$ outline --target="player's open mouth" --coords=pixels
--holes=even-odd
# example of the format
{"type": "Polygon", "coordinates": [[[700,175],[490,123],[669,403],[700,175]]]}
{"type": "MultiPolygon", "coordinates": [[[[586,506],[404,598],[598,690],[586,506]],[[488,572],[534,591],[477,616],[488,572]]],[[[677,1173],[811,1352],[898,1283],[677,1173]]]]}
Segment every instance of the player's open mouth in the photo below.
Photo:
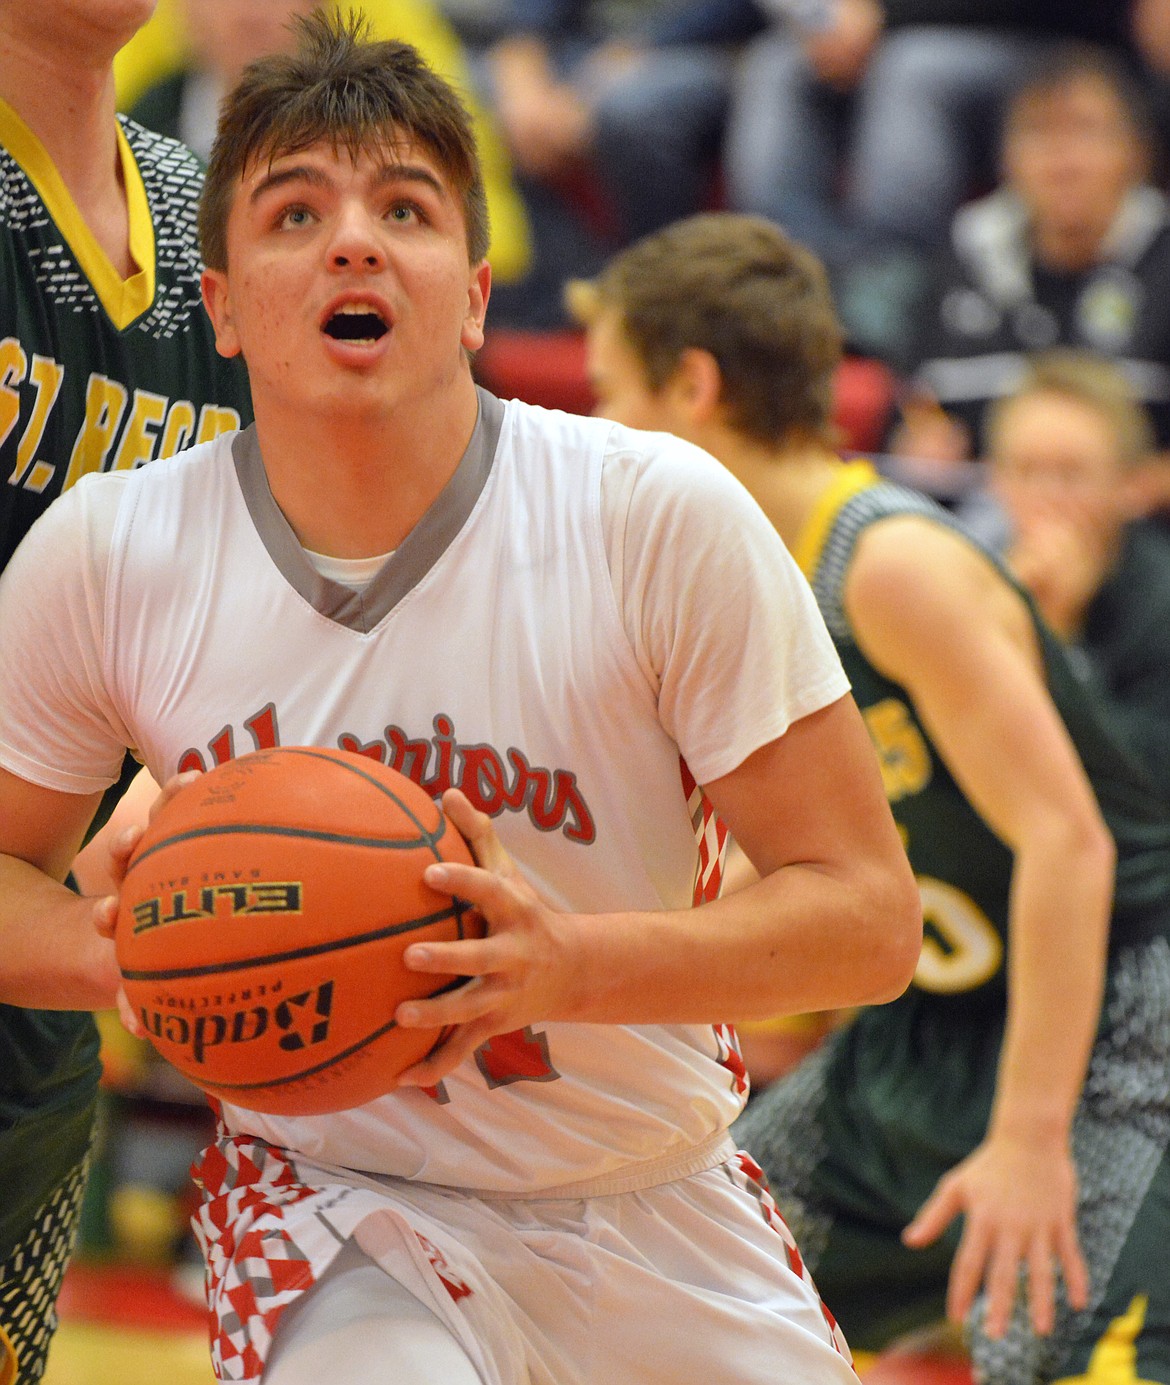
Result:
{"type": "Polygon", "coordinates": [[[368,304],[353,303],[345,305],[330,315],[324,324],[324,332],[335,340],[360,344],[376,342],[388,332],[389,326],[380,312],[368,304]]]}

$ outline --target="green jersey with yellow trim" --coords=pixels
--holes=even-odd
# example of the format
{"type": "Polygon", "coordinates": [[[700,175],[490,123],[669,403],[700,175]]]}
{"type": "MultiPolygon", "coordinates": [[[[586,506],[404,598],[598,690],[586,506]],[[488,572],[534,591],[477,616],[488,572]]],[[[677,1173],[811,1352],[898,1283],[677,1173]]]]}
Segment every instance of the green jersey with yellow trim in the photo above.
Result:
{"type": "MultiPolygon", "coordinates": [[[[0,473],[7,483],[0,493],[0,568],[47,504],[86,472],[134,467],[252,421],[246,373],[237,361],[219,358],[200,296],[196,216],[203,175],[198,160],[183,146],[123,119],[118,128],[118,150],[129,209],[130,246],[138,272],[123,280],[93,237],[42,145],[9,106],[0,100],[0,473]]],[[[32,1217],[79,1162],[88,1143],[99,1068],[96,1029],[89,1014],[23,1010],[0,1006],[0,1243],[0,1263],[27,1231],[32,1217]]]]}
{"type": "MultiPolygon", "coordinates": [[[[961,1220],[925,1249],[904,1246],[900,1234],[941,1180],[985,1138],[995,1097],[1005,1024],[1011,854],[983,822],[948,770],[917,715],[909,690],[876,671],[860,651],[844,607],[844,588],[857,543],[872,524],[907,514],[958,529],[948,514],[925,497],[884,482],[867,463],[848,463],[821,498],[795,546],[795,556],[809,578],[879,755],[885,789],[922,891],[926,937],[915,982],[893,1003],[864,1008],[793,1071],[764,1088],[734,1127],[733,1138],[760,1162],[819,1288],[854,1347],[875,1350],[942,1315],[961,1220]]],[[[1055,1330],[1045,1338],[1032,1333],[1027,1314],[1017,1310],[1003,1338],[988,1338],[979,1304],[966,1321],[976,1378],[1011,1385],[1121,1379],[1170,1385],[1170,1297],[1165,1262],[1170,1185],[1170,1021],[1170,809],[1142,768],[1111,737],[1106,715],[1076,676],[1061,645],[1033,614],[1049,691],[1081,757],[1117,846],[1117,876],[1105,992],[1090,1062],[1070,1136],[1078,1180],[1077,1230],[1092,1284],[1088,1309],[1077,1313],[1058,1292],[1055,1330]]]]}
{"type": "MultiPolygon", "coordinates": [[[[912,991],[972,1003],[1003,1004],[1012,857],[957,785],[919,719],[908,691],[875,670],[858,648],[844,608],[843,590],[856,543],[869,526],[891,516],[916,515],[957,529],[945,510],[919,494],[882,481],[867,462],[846,463],[805,527],[794,554],[810,580],[878,753],[886,792],[921,888],[925,926],[924,946],[912,991]]],[[[1029,601],[1042,651],[1048,689],[1082,759],[1119,852],[1110,946],[1115,948],[1170,930],[1170,805],[1110,732],[1104,712],[1074,672],[1062,646],[1037,617],[1029,601]]]]}
{"type": "Polygon", "coordinates": [[[122,118],[118,131],[118,149],[129,204],[131,252],[139,270],[124,280],[89,231],[43,146],[11,108],[0,101],[0,470],[8,485],[0,498],[0,567],[6,564],[21,538],[48,503],[86,472],[134,467],[252,421],[246,374],[239,362],[217,356],[212,329],[201,304],[196,219],[202,175],[198,161],[185,147],[122,118]]]}

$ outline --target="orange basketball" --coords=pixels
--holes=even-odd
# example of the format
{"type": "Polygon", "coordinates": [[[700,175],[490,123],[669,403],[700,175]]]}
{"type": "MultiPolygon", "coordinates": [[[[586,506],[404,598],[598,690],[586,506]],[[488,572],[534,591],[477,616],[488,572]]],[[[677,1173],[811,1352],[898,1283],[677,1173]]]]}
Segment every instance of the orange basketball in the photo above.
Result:
{"type": "Polygon", "coordinates": [[[214,769],[183,789],[157,814],[131,859],[120,902],[115,945],[126,994],[156,1049],[207,1093],[232,1103],[268,1113],[315,1114],[357,1106],[389,1090],[400,1072],[427,1054],[443,1037],[439,1030],[400,1030],[392,1017],[399,1002],[459,985],[462,978],[409,972],[400,955],[410,942],[483,936],[483,919],[468,905],[432,890],[421,881],[425,866],[439,860],[472,861],[466,843],[427,793],[404,776],[361,755],[316,747],[288,747],[247,754],[214,769]]]}

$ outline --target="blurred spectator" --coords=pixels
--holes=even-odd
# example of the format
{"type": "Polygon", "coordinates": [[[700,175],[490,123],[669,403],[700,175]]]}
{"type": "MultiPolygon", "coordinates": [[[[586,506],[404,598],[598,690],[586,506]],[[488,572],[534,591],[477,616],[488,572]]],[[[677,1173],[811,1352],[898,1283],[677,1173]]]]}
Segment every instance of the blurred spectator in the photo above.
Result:
{"type": "Polygon", "coordinates": [[[857,346],[884,350],[904,332],[904,313],[915,289],[922,251],[943,244],[950,217],[975,186],[990,184],[998,118],[1005,101],[1055,40],[1073,38],[1121,46],[1128,33],[1125,0],[1036,0],[1025,6],[1016,0],[759,0],[779,22],[750,45],[738,79],[726,144],[727,190],[732,207],[766,215],[817,252],[830,268],[841,314],[857,346]]]}
{"type": "Polygon", "coordinates": [[[259,56],[285,48],[291,43],[290,21],[298,14],[308,14],[318,6],[318,0],[180,0],[179,9],[187,54],[181,66],[150,86],[130,108],[129,114],[148,127],[182,140],[205,161],[209,158],[221,97],[233,86],[243,68],[259,56]]]}
{"type": "MultiPolygon", "coordinates": [[[[116,70],[120,106],[148,127],[180,139],[206,160],[214,133],[219,100],[247,63],[290,42],[289,20],[319,7],[323,0],[161,0],[153,18],[119,56],[116,70]]],[[[492,235],[490,255],[495,281],[503,285],[521,280],[531,269],[531,248],[527,221],[504,145],[490,118],[469,99],[482,154],[492,235]]],[[[378,36],[398,38],[417,47],[431,64],[467,95],[472,84],[458,38],[432,0],[355,0],[347,7],[362,10],[378,36]]],[[[493,299],[493,320],[501,317],[493,299]]]]}
{"type": "Polygon", "coordinates": [[[751,0],[632,0],[621,6],[605,0],[512,0],[509,21],[484,54],[483,80],[506,137],[532,217],[544,297],[536,316],[562,322],[561,288],[565,278],[595,273],[616,246],[702,208],[716,180],[736,44],[762,22],[751,0]]]}
{"type": "Polygon", "coordinates": [[[1101,50],[1072,46],[1058,50],[1019,91],[1008,110],[1003,143],[1004,183],[996,192],[961,209],[954,219],[950,246],[916,316],[918,336],[907,363],[913,386],[891,449],[899,455],[948,461],[982,454],[981,420],[986,404],[1018,386],[1029,354],[1059,345],[1091,349],[1116,360],[1151,413],[1160,449],[1170,448],[1170,205],[1149,180],[1151,133],[1141,92],[1119,62],[1101,50]]]}
{"type": "Polygon", "coordinates": [[[1119,369],[1100,357],[1065,351],[1035,357],[1023,385],[991,409],[988,424],[991,488],[1006,521],[1008,564],[1032,595],[1050,627],[1082,656],[1075,665],[1109,705],[1113,724],[1165,794],[1170,795],[1170,539],[1162,528],[1140,517],[1144,506],[1142,473],[1154,441],[1149,422],[1119,369]]]}

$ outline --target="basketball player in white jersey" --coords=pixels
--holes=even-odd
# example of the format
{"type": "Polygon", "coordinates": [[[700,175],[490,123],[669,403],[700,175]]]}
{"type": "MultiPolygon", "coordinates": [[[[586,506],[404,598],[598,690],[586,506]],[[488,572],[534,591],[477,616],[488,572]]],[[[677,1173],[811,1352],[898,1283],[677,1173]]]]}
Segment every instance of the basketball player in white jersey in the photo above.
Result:
{"type": "Polygon", "coordinates": [[[225,105],[202,210],[205,298],[222,354],[246,359],[257,425],[136,473],[86,478],[30,534],[0,585],[0,998],[44,1005],[90,1005],[113,999],[118,979],[107,938],[115,901],[83,902],[56,884],[127,745],[160,782],[268,744],[336,745],[398,766],[438,795],[472,843],[479,866],[434,868],[428,882],[478,904],[491,924],[486,940],[409,948],[409,966],[473,977],[459,992],[398,1007],[399,1025],[454,1025],[451,1038],[385,1097],[327,1117],[271,1117],[224,1105],[219,1136],[198,1167],[216,1374],[232,1381],[568,1385],[852,1380],[847,1350],[753,1166],[726,1138],[747,1092],[728,1013],[761,1016],[884,1001],[907,985],[920,948],[919,908],[865,732],[809,591],[761,511],[709,456],[672,439],[497,400],[474,386],[468,357],[481,343],[490,283],[481,179],[465,113],[454,94],[403,44],[375,44],[324,16],[304,24],[298,53],[254,65],[225,105]],[[724,833],[713,804],[760,872],[759,884],[717,900],[724,833]]]}

